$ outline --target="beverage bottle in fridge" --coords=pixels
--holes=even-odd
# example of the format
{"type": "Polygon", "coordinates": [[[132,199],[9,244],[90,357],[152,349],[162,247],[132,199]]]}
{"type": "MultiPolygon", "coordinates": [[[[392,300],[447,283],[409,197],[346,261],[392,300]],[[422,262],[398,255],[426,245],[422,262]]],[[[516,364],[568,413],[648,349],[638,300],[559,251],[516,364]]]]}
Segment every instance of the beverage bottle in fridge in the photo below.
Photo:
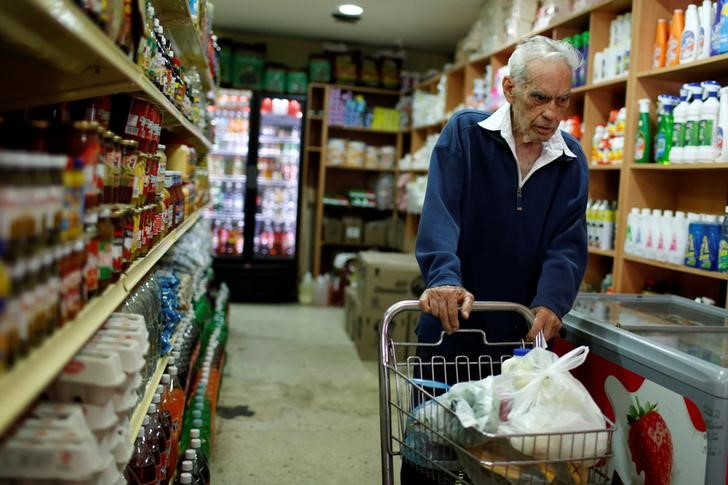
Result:
{"type": "Polygon", "coordinates": [[[163,430],[157,416],[156,404],[150,404],[145,421],[145,427],[147,430],[146,437],[150,445],[150,449],[155,457],[157,465],[157,480],[160,482],[165,479],[168,462],[168,452],[166,438],[163,430]]]}
{"type": "Polygon", "coordinates": [[[146,428],[142,425],[134,443],[134,448],[131,459],[127,465],[126,474],[129,478],[132,485],[149,485],[157,483],[157,469],[154,456],[146,439],[146,428]]]}

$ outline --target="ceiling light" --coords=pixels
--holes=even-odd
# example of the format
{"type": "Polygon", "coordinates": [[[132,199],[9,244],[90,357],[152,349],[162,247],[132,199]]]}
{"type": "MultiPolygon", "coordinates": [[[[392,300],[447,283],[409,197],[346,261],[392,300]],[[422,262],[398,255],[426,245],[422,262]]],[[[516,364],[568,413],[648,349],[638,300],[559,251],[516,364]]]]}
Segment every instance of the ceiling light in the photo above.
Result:
{"type": "Polygon", "coordinates": [[[363,12],[363,8],[357,5],[353,4],[343,4],[338,6],[338,12],[343,15],[352,16],[361,16],[363,12]]]}

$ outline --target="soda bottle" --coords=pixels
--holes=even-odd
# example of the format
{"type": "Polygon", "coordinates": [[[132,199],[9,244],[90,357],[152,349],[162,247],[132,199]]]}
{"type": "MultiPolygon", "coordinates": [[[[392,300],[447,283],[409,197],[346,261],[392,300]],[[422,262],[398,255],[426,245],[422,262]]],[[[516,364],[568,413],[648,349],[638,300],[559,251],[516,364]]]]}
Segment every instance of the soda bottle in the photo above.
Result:
{"type": "MultiPolygon", "coordinates": [[[[210,454],[210,450],[209,437],[206,433],[204,435],[201,431],[201,428],[194,427],[190,432],[190,436],[192,440],[199,439],[201,443],[201,451],[204,457],[209,461],[210,454]]],[[[199,424],[199,420],[195,420],[192,425],[199,424]]]]}
{"type": "Polygon", "coordinates": [[[188,472],[184,472],[179,475],[180,476],[176,479],[175,484],[185,485],[193,483],[192,474],[188,472]]]}
{"type": "Polygon", "coordinates": [[[129,483],[133,485],[157,484],[157,470],[154,456],[146,439],[146,428],[142,425],[134,443],[134,450],[131,458],[127,466],[125,473],[129,478],[129,483]]]}
{"type": "Polygon", "coordinates": [[[156,394],[154,395],[152,403],[156,406],[157,410],[156,416],[159,423],[164,434],[165,441],[164,446],[165,459],[163,461],[164,470],[163,471],[164,479],[160,482],[165,485],[172,479],[172,464],[176,462],[171,461],[172,441],[171,426],[171,415],[169,411],[161,408],[161,402],[163,389],[163,385],[158,385],[156,394]]]}
{"type": "Polygon", "coordinates": [[[193,460],[185,460],[181,462],[180,469],[179,478],[177,483],[183,483],[180,481],[184,475],[188,476],[190,481],[186,483],[191,483],[195,485],[205,485],[203,479],[200,475],[198,470],[195,469],[193,460]]]}
{"type": "Polygon", "coordinates": [[[158,419],[156,406],[153,402],[149,407],[145,421],[145,426],[147,429],[146,439],[151,443],[150,449],[154,455],[157,466],[157,480],[160,482],[165,479],[169,456],[168,453],[166,438],[162,427],[158,419]]]}
{"type": "Polygon", "coordinates": [[[196,459],[197,467],[200,473],[206,484],[210,485],[210,471],[209,464],[206,458],[203,454],[201,448],[201,442],[199,438],[191,439],[191,448],[196,455],[196,459]]]}
{"type": "Polygon", "coordinates": [[[174,365],[168,368],[169,374],[164,374],[162,379],[163,385],[167,386],[166,391],[163,396],[162,403],[162,408],[170,412],[171,418],[171,430],[172,440],[170,452],[170,463],[172,466],[176,465],[179,454],[178,446],[182,431],[182,422],[184,410],[184,392],[180,386],[177,374],[177,369],[174,365]]]}

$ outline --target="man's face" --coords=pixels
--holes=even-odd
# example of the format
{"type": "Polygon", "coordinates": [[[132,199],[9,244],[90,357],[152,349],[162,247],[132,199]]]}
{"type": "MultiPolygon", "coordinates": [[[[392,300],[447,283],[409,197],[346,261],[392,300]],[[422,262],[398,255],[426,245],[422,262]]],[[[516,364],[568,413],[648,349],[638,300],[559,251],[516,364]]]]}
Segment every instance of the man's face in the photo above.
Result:
{"type": "Polygon", "coordinates": [[[509,76],[505,77],[503,83],[504,93],[506,98],[512,106],[512,118],[514,134],[518,140],[520,135],[522,142],[545,142],[555,133],[561,120],[564,116],[569,105],[571,85],[571,70],[565,62],[552,62],[541,60],[531,61],[526,70],[526,83],[516,86],[513,79],[509,76]]]}

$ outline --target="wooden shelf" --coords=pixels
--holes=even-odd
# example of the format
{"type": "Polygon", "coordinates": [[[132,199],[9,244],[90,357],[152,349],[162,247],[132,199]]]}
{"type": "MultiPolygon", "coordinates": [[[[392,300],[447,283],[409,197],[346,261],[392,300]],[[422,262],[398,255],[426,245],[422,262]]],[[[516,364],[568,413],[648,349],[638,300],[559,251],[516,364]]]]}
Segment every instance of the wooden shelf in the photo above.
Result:
{"type": "Polygon", "coordinates": [[[629,165],[630,169],[635,170],[676,170],[680,171],[689,170],[724,170],[728,169],[728,163],[717,163],[706,162],[702,163],[682,163],[665,165],[652,163],[640,164],[633,164],[629,165]]]}
{"type": "Polygon", "coordinates": [[[615,257],[615,251],[612,249],[606,250],[597,248],[590,246],[588,248],[588,253],[608,257],[615,257]]]}
{"type": "Polygon", "coordinates": [[[349,126],[339,125],[330,125],[327,127],[331,130],[343,130],[353,132],[379,133],[384,134],[389,134],[396,135],[402,133],[401,130],[385,130],[377,129],[362,127],[349,126]]]}
{"type": "Polygon", "coordinates": [[[637,74],[637,79],[649,79],[688,82],[694,80],[703,80],[716,75],[725,78],[725,75],[728,70],[728,54],[722,54],[693,62],[644,71],[637,74]]]}
{"type": "Polygon", "coordinates": [[[362,86],[343,85],[333,84],[311,83],[310,87],[320,87],[322,88],[327,87],[337,89],[344,91],[351,91],[357,93],[373,94],[378,95],[400,96],[402,92],[395,90],[391,90],[379,88],[362,86]]]}
{"type": "Polygon", "coordinates": [[[415,85],[413,91],[420,90],[427,90],[432,87],[436,86],[439,83],[441,75],[436,75],[429,79],[415,85]]]}
{"type": "Polygon", "coordinates": [[[632,255],[624,255],[625,260],[674,271],[678,272],[691,274],[718,280],[728,280],[728,273],[723,273],[703,270],[675,264],[663,262],[632,255]]]}
{"type": "Polygon", "coordinates": [[[324,120],[324,115],[308,115],[307,118],[309,120],[321,121],[324,120]]]}
{"type": "Polygon", "coordinates": [[[157,104],[164,112],[163,127],[194,145],[198,152],[207,152],[212,146],[204,134],[173,105],[115,43],[71,0],[26,0],[22,2],[1,2],[0,7],[0,35],[9,42],[3,42],[0,51],[3,56],[4,75],[0,78],[0,112],[117,93],[135,93],[157,104]]]}
{"type": "Polygon", "coordinates": [[[180,226],[171,232],[143,258],[137,261],[123,274],[118,282],[110,286],[102,295],[91,300],[73,321],[67,323],[19,362],[7,373],[0,377],[0,436],[50,383],[67,363],[94,334],[107,318],[122,303],[137,284],[151,271],[154,266],[184,233],[188,231],[201,216],[204,208],[197,211],[180,226]]]}
{"type": "Polygon", "coordinates": [[[627,76],[621,76],[616,78],[582,86],[577,87],[572,89],[572,94],[586,93],[587,92],[604,90],[608,91],[612,91],[616,89],[626,89],[627,76]]]}
{"type": "Polygon", "coordinates": [[[319,146],[308,146],[304,148],[306,149],[304,150],[311,152],[322,152],[323,148],[319,146]]]}
{"type": "Polygon", "coordinates": [[[169,356],[164,356],[158,360],[157,366],[154,373],[148,382],[142,399],[138,404],[134,411],[130,420],[130,430],[129,434],[130,442],[134,443],[138,434],[153,398],[169,360],[169,356]]]}
{"type": "Polygon", "coordinates": [[[382,168],[360,167],[354,167],[342,165],[329,165],[325,165],[327,170],[346,170],[376,172],[381,172],[388,173],[395,172],[395,168],[382,168]]]}
{"type": "Polygon", "coordinates": [[[591,163],[588,167],[590,171],[618,171],[620,170],[622,166],[621,164],[609,165],[591,165],[591,163]]]}
{"type": "Polygon", "coordinates": [[[153,0],[156,14],[162,25],[166,27],[180,52],[182,63],[187,66],[195,66],[199,72],[205,92],[215,89],[207,57],[207,43],[202,39],[201,34],[192,19],[188,0],[153,0]]]}

